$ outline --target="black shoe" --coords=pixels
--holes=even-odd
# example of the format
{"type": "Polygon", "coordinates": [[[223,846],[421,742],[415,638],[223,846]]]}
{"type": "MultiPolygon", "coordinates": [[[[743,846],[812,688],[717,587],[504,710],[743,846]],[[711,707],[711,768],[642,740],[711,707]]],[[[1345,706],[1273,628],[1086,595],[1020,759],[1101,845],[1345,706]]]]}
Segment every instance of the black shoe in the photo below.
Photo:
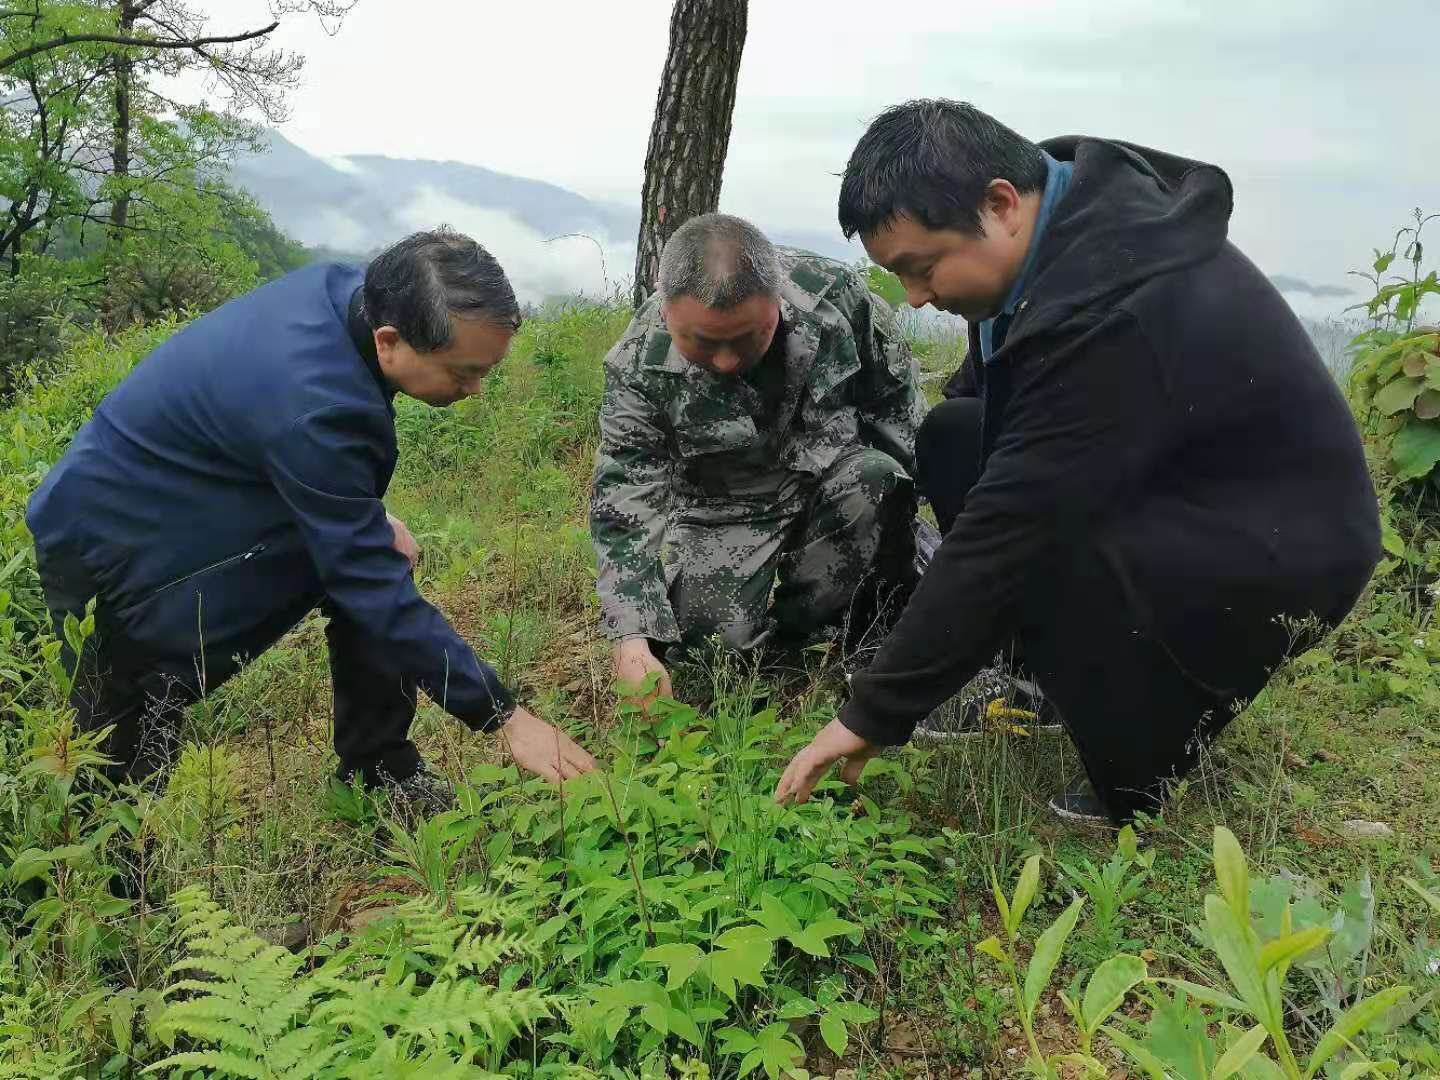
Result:
{"type": "Polygon", "coordinates": [[[997,666],[981,671],[956,697],[933,712],[916,726],[916,736],[938,741],[976,737],[988,731],[1029,734],[1037,730],[1057,730],[1062,726],[1056,709],[1045,698],[1038,685],[1023,674],[1010,674],[997,666]]]}
{"type": "Polygon", "coordinates": [[[1055,816],[1071,824],[1082,826],[1112,826],[1116,822],[1102,801],[1095,793],[1087,781],[1082,779],[1068,786],[1066,790],[1049,799],[1049,808],[1055,816]]]}
{"type": "Polygon", "coordinates": [[[387,792],[394,807],[404,817],[430,817],[456,808],[457,802],[454,788],[448,781],[431,771],[423,763],[417,771],[402,779],[396,779],[383,772],[379,773],[379,789],[387,792]]]}

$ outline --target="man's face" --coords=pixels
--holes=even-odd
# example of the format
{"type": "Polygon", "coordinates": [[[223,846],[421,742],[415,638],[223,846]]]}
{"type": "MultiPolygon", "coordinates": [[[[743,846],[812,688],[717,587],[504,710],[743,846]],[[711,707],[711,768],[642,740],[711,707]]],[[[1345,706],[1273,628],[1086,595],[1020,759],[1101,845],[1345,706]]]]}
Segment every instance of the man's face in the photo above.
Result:
{"type": "Polygon", "coordinates": [[[662,316],[675,346],[685,359],[718,375],[730,377],[741,374],[758,363],[771,346],[779,320],[779,303],[773,297],[753,296],[732,308],[721,311],[708,308],[694,297],[686,295],[662,305],[662,316]]]}
{"type": "Polygon", "coordinates": [[[1023,264],[1033,230],[1037,196],[1021,197],[1007,180],[994,180],[980,209],[982,234],[974,235],[951,229],[931,230],[903,213],[861,240],[872,261],[896,274],[905,288],[908,303],[917,309],[927,304],[974,322],[997,315],[1023,264]]]}
{"type": "Polygon", "coordinates": [[[451,340],[443,348],[427,353],[419,353],[403,339],[394,327],[386,326],[375,329],[374,336],[380,365],[386,377],[400,392],[436,407],[447,406],[478,393],[481,379],[505,358],[514,332],[487,318],[453,319],[451,340]]]}

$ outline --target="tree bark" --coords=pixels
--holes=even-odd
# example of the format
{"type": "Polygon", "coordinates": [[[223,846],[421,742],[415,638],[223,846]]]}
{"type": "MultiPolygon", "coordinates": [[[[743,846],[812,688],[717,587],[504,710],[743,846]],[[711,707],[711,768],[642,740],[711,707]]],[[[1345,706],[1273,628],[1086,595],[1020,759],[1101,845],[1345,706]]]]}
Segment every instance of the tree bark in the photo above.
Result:
{"type": "MultiPolygon", "coordinates": [[[[112,153],[112,176],[117,186],[110,213],[110,239],[117,243],[121,241],[128,221],[130,194],[127,186],[130,174],[131,155],[130,146],[131,121],[130,100],[133,65],[127,52],[117,53],[114,92],[114,133],[112,153]]],[[[119,31],[122,36],[131,36],[138,13],[132,0],[119,0],[119,31]]]]}
{"type": "Polygon", "coordinates": [[[668,52],[661,79],[646,158],[633,297],[638,308],[654,291],[663,245],[677,228],[692,217],[717,210],[731,128],[739,70],[747,26],[747,0],[675,0],[670,24],[668,52]]]}

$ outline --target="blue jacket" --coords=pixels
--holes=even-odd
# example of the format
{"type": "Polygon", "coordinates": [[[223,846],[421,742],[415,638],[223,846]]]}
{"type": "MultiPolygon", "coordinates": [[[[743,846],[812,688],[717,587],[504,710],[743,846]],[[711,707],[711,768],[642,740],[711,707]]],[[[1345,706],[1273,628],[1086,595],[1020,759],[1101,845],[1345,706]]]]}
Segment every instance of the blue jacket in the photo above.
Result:
{"type": "Polygon", "coordinates": [[[31,499],[27,521],[39,547],[78,561],[91,574],[111,615],[132,639],[167,658],[259,652],[323,599],[375,636],[379,648],[434,699],[471,727],[488,727],[514,703],[495,675],[416,589],[407,559],[396,550],[382,500],[398,458],[392,397],[353,303],[364,278],[361,270],[315,264],[238,298],[182,329],[152,353],[100,405],[31,499]]]}

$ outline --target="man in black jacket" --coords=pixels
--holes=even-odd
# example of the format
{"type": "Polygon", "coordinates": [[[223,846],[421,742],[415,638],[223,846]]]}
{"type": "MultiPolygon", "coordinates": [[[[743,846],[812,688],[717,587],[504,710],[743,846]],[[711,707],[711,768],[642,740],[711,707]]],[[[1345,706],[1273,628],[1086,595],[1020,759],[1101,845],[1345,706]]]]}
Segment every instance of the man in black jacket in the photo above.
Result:
{"type": "Polygon", "coordinates": [[[935,509],[945,539],[901,620],[867,671],[854,676],[851,701],[788,766],[776,798],[802,801],[833,762],[851,783],[880,748],[909,740],[917,722],[962,688],[1001,649],[1013,643],[1079,749],[1088,778],[1050,802],[1062,817],[1119,821],[1156,806],[1164,783],[1193,766],[1198,751],[1318,627],[1334,626],[1354,605],[1379,556],[1378,508],[1351,412],[1296,318],[1266,277],[1226,240],[1233,191],[1217,167],[1114,141],[1069,137],[1035,145],[969,105],[940,100],[907,103],[880,115],[859,142],[845,171],[838,214],[846,236],[859,234],[872,260],[897,273],[913,306],[932,304],[970,321],[969,356],[918,436],[918,484],[935,509]]]}

